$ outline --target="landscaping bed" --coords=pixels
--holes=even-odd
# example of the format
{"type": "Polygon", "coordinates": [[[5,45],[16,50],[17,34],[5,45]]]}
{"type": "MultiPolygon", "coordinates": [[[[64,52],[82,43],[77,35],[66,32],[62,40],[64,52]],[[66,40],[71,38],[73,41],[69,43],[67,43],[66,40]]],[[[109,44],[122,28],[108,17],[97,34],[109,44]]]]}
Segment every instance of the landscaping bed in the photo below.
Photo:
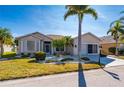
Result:
{"type": "MultiPolygon", "coordinates": [[[[57,64],[53,64],[41,63],[36,63],[34,59],[32,58],[28,59],[30,58],[24,58],[20,59],[16,59],[4,61],[3,60],[0,64],[0,80],[7,80],[12,79],[23,78],[37,76],[47,75],[60,73],[71,72],[78,71],[78,64],[74,63],[57,64]]],[[[96,69],[101,67],[97,64],[92,64],[88,63],[90,64],[82,64],[82,68],[85,70],[96,69]]]]}

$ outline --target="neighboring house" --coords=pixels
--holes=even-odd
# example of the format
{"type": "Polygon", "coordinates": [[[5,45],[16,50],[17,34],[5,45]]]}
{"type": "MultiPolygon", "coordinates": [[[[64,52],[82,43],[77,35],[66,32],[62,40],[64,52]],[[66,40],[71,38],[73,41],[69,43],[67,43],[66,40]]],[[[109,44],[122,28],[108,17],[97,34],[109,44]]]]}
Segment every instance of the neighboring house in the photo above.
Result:
{"type": "MultiPolygon", "coordinates": [[[[14,46],[8,45],[4,45],[3,48],[4,48],[4,52],[12,52],[14,48],[12,47],[14,46]]],[[[1,50],[0,49],[0,51],[1,51],[1,50]]]]}
{"type": "MultiPolygon", "coordinates": [[[[59,39],[63,38],[65,36],[57,35],[44,35],[38,32],[34,32],[36,33],[33,33],[19,37],[15,38],[18,40],[18,53],[25,53],[23,52],[29,53],[33,53],[39,51],[43,51],[49,54],[52,54],[57,51],[54,47],[53,49],[52,42],[52,40],[59,39]]],[[[81,48],[82,49],[81,52],[82,55],[98,55],[99,53],[99,51],[100,39],[91,33],[88,32],[88,33],[83,34],[81,38],[82,39],[81,48]]],[[[71,54],[76,55],[78,54],[78,50],[77,52],[78,48],[77,38],[76,36],[73,40],[73,47],[70,47],[71,54]]],[[[65,50],[66,49],[62,50],[65,51],[65,50]]]]}
{"type": "Polygon", "coordinates": [[[4,52],[12,52],[13,50],[13,46],[9,45],[4,45],[4,52]]]}
{"type": "MultiPolygon", "coordinates": [[[[100,38],[101,40],[100,45],[101,43],[102,49],[101,50],[102,54],[107,54],[105,55],[114,54],[110,52],[109,53],[109,48],[114,47],[116,47],[116,42],[113,38],[112,36],[104,36],[100,38]]],[[[118,45],[120,50],[123,49],[124,49],[124,43],[123,42],[119,42],[118,45]]]]}

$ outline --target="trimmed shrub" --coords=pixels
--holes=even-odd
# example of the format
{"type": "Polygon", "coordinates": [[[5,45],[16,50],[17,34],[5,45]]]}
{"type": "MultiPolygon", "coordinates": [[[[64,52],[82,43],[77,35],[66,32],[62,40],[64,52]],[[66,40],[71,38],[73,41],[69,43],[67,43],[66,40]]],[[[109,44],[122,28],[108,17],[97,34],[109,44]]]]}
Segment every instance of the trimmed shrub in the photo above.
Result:
{"type": "Polygon", "coordinates": [[[81,60],[89,61],[90,59],[87,57],[81,57],[81,60]]]}
{"type": "Polygon", "coordinates": [[[58,60],[47,60],[44,62],[49,63],[56,62],[58,60]]]}
{"type": "Polygon", "coordinates": [[[75,59],[71,58],[65,58],[60,61],[73,61],[75,59]]]}
{"type": "Polygon", "coordinates": [[[30,57],[31,55],[31,53],[21,53],[21,57],[30,57]]]}
{"type": "Polygon", "coordinates": [[[113,54],[115,54],[116,50],[116,48],[114,47],[110,47],[109,49],[109,53],[110,52],[113,54]]]}
{"type": "Polygon", "coordinates": [[[36,60],[39,60],[37,61],[41,60],[45,60],[46,56],[46,53],[44,52],[36,52],[35,55],[36,60]]]}
{"type": "Polygon", "coordinates": [[[16,56],[16,52],[6,52],[1,56],[4,58],[11,58],[16,56]]]}

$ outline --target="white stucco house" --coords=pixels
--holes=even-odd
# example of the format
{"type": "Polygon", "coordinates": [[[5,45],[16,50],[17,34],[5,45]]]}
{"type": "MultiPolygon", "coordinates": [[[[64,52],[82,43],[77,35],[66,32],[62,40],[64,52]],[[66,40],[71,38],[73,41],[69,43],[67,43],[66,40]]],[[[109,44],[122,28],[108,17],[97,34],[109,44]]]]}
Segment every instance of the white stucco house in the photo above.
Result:
{"type": "MultiPolygon", "coordinates": [[[[55,36],[46,35],[42,34],[39,32],[35,32],[30,34],[22,36],[16,38],[17,41],[18,39],[18,53],[33,53],[39,51],[43,51],[47,53],[48,54],[52,54],[58,50],[54,48],[53,49],[52,43],[53,37],[55,40],[55,36]]],[[[99,50],[100,40],[98,37],[93,34],[89,32],[84,34],[81,37],[82,40],[81,45],[81,54],[84,55],[97,55],[99,54],[99,50]]],[[[78,39],[76,36],[74,39],[73,37],[73,47],[70,48],[72,56],[73,55],[77,55],[78,53],[78,41],[77,43],[78,39]]],[[[65,51],[65,49],[62,50],[65,51]]],[[[56,36],[59,37],[61,36],[56,36]]]]}

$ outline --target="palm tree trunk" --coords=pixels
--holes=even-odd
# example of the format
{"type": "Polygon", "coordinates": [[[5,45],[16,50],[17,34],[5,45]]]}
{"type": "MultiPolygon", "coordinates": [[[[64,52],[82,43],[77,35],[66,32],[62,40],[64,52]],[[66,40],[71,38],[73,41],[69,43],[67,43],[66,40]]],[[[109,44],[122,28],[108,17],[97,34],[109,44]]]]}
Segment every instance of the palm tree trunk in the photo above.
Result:
{"type": "Polygon", "coordinates": [[[115,55],[118,56],[118,39],[116,39],[116,51],[115,55]]]}
{"type": "Polygon", "coordinates": [[[4,51],[3,46],[2,42],[1,44],[0,42],[0,59],[2,56],[4,51]]]}
{"type": "Polygon", "coordinates": [[[80,63],[81,51],[81,27],[82,21],[80,17],[79,18],[79,22],[78,35],[78,55],[79,61],[80,63]]]}
{"type": "Polygon", "coordinates": [[[1,58],[2,56],[4,52],[3,42],[1,45],[1,58]]]}
{"type": "Polygon", "coordinates": [[[66,54],[68,54],[67,50],[68,51],[67,45],[65,48],[66,52],[66,54]]]}
{"type": "Polygon", "coordinates": [[[69,46],[67,44],[66,49],[66,53],[68,56],[69,52],[69,46]]]}
{"type": "Polygon", "coordinates": [[[1,49],[2,51],[1,43],[0,46],[0,59],[2,56],[1,49]]]}

